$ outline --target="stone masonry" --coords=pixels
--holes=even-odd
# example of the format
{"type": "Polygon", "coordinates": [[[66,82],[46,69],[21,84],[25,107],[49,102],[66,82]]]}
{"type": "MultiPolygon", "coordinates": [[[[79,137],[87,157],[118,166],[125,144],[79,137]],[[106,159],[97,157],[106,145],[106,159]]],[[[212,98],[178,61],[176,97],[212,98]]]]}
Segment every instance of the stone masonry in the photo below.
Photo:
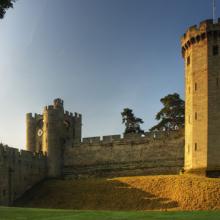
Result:
{"type": "Polygon", "coordinates": [[[220,45],[220,19],[218,23],[213,23],[213,20],[208,20],[201,22],[199,26],[194,26],[190,27],[181,39],[182,45],[182,54],[185,61],[185,96],[186,100],[185,117],[185,168],[186,172],[193,172],[207,174],[211,175],[220,171],[220,137],[219,133],[220,129],[220,55],[219,47],[220,45]]]}

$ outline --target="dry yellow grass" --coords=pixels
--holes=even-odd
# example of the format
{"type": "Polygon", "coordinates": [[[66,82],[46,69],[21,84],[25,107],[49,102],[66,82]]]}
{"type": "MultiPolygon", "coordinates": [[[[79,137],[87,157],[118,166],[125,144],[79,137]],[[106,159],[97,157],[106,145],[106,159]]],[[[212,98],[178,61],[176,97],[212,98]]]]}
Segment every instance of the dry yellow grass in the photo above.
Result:
{"type": "Polygon", "coordinates": [[[220,179],[212,179],[201,177],[184,176],[153,176],[131,177],[125,177],[109,179],[99,178],[95,179],[75,180],[50,180],[46,181],[25,195],[21,200],[17,202],[17,206],[49,208],[60,208],[84,210],[207,210],[220,209],[220,179]]]}

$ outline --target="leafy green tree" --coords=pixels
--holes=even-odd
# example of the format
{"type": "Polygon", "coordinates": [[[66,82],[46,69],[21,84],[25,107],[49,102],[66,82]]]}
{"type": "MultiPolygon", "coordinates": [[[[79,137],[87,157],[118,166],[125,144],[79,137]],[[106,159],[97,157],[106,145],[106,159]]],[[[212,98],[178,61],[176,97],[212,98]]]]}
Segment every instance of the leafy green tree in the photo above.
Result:
{"type": "Polygon", "coordinates": [[[123,133],[127,134],[132,133],[141,134],[145,132],[140,128],[140,124],[143,124],[144,122],[143,120],[134,116],[133,112],[134,111],[128,108],[125,108],[121,114],[122,116],[122,123],[126,124],[125,125],[125,132],[123,133]]]}
{"type": "Polygon", "coordinates": [[[162,103],[164,107],[157,113],[156,118],[156,119],[160,122],[149,130],[151,131],[165,130],[167,131],[179,129],[184,127],[185,115],[185,102],[180,98],[179,94],[175,93],[173,94],[169,94],[160,100],[162,103]]]}
{"type": "Polygon", "coordinates": [[[13,8],[13,5],[16,0],[0,0],[0,19],[2,19],[3,18],[5,14],[7,9],[12,8],[13,8]]]}

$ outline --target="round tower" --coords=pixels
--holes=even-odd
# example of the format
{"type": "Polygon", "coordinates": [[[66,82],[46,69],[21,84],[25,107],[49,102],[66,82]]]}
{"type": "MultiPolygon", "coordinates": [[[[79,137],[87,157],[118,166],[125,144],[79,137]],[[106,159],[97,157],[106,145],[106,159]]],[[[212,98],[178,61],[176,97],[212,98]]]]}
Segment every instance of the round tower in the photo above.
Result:
{"type": "Polygon", "coordinates": [[[181,39],[182,53],[185,63],[185,105],[186,103],[185,112],[185,160],[184,169],[189,172],[192,172],[206,174],[218,173],[220,170],[220,137],[219,133],[220,131],[220,21],[214,24],[212,20],[207,20],[202,22],[201,22],[199,26],[194,26],[190,27],[181,39]]]}
{"type": "Polygon", "coordinates": [[[32,152],[36,152],[36,121],[34,117],[33,117],[31,113],[27,113],[26,116],[26,148],[27,150],[32,152]]]}
{"type": "Polygon", "coordinates": [[[64,118],[63,101],[59,99],[55,99],[57,100],[54,100],[54,105],[49,106],[45,107],[43,114],[43,152],[46,152],[48,156],[48,176],[53,178],[62,176],[63,155],[62,136],[62,131],[64,118]]]}

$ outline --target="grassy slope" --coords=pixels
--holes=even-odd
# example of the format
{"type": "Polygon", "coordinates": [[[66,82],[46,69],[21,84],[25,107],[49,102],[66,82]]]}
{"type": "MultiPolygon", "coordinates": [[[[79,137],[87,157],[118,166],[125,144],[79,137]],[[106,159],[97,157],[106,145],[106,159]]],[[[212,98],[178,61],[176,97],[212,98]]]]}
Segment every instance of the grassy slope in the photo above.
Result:
{"type": "Polygon", "coordinates": [[[84,210],[116,210],[120,211],[135,210],[211,210],[220,209],[220,179],[211,179],[199,177],[177,176],[148,176],[144,177],[127,177],[108,179],[100,178],[96,179],[76,180],[63,181],[61,180],[50,180],[46,181],[25,195],[21,200],[16,203],[17,206],[45,208],[52,208],[84,210]]]}
{"type": "Polygon", "coordinates": [[[1,207],[0,210],[0,220],[17,220],[15,219],[24,220],[175,220],[208,220],[206,219],[213,220],[219,220],[220,216],[220,212],[161,212],[116,212],[98,211],[77,211],[65,210],[29,209],[1,207]]]}

